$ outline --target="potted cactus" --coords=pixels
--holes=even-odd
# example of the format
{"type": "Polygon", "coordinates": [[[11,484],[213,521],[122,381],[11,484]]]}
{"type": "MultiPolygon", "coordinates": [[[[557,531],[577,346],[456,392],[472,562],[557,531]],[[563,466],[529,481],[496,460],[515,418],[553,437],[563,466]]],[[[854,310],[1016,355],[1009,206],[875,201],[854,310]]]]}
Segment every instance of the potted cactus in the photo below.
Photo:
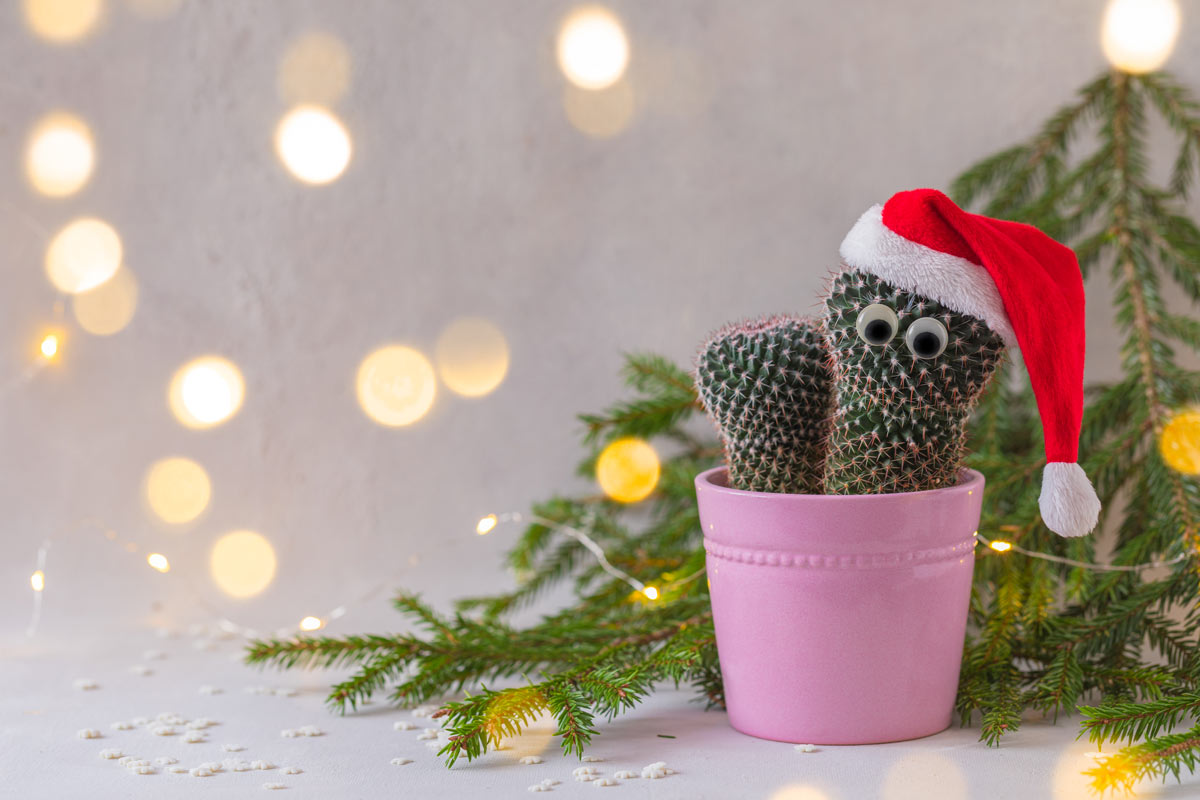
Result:
{"type": "Polygon", "coordinates": [[[1099,501],[1076,459],[1082,404],[1085,294],[1075,254],[1032,227],[967,213],[939,192],[925,189],[898,194],[861,216],[841,245],[842,269],[832,280],[820,320],[780,316],[723,328],[706,343],[697,359],[695,383],[725,447],[726,466],[696,476],[718,648],[730,721],[737,730],[767,739],[828,744],[858,744],[910,739],[939,732],[951,721],[965,630],[984,477],[963,467],[967,423],[975,405],[1010,348],[1021,349],[1044,423],[1047,459],[1040,502],[1044,524],[1064,536],[1083,536],[1098,522],[1099,501]]]}

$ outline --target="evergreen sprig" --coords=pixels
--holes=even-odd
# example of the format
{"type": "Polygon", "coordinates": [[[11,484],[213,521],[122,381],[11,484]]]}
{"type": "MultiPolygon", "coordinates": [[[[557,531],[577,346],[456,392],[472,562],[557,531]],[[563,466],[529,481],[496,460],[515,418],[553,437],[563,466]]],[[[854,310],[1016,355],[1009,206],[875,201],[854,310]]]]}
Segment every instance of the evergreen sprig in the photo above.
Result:
{"type": "MultiPolygon", "coordinates": [[[[448,763],[475,758],[543,716],[552,718],[564,752],[581,755],[603,721],[637,706],[661,681],[692,685],[709,705],[722,706],[723,694],[706,585],[702,579],[683,582],[704,564],[692,478],[721,459],[716,442],[695,438],[688,423],[699,409],[689,373],[657,355],[629,355],[624,374],[633,396],[583,418],[587,451],[579,472],[590,476],[601,445],[623,435],[658,439],[667,455],[654,495],[631,508],[598,496],[556,497],[533,509],[540,521],[528,526],[507,555],[518,582],[512,592],[460,601],[454,614],[443,617],[412,595],[399,595],[396,606],[423,633],[390,636],[310,637],[253,642],[247,660],[284,668],[356,665],[357,673],[333,689],[330,704],[347,710],[388,687],[394,703],[412,705],[464,691],[470,694],[441,708],[451,738],[442,751],[448,763]],[[554,534],[557,523],[584,529],[604,546],[614,564],[645,582],[665,587],[657,602],[630,593],[626,584],[609,580],[575,542],[554,534]],[[525,628],[504,621],[557,584],[573,585],[577,599],[525,628]],[[506,688],[481,688],[496,681],[520,684],[506,688]]],[[[1180,366],[1175,352],[1200,347],[1200,322],[1179,307],[1200,302],[1200,228],[1184,211],[1200,165],[1200,104],[1169,76],[1110,73],[1095,79],[1029,139],[967,169],[950,190],[959,202],[987,214],[1032,223],[1075,248],[1086,276],[1112,285],[1114,323],[1122,338],[1119,380],[1088,387],[1079,456],[1105,504],[1104,521],[1117,537],[1108,561],[1126,566],[1195,553],[1200,540],[1200,484],[1165,465],[1156,441],[1174,410],[1200,398],[1200,374],[1180,366]],[[1181,143],[1165,187],[1153,183],[1146,142],[1151,114],[1159,114],[1181,143]]],[[[1178,725],[1200,722],[1200,653],[1196,562],[1191,557],[1166,571],[1102,573],[983,549],[977,561],[957,705],[963,724],[979,721],[982,740],[993,745],[1020,728],[1023,713],[1082,714],[1082,735],[1122,746],[1090,772],[1096,790],[1122,789],[1147,776],[1176,776],[1195,769],[1200,753],[1200,725],[1179,733],[1178,725]]],[[[982,399],[971,425],[970,464],[988,475],[981,531],[1033,550],[1087,562],[1097,561],[1095,538],[1063,539],[1046,530],[1038,513],[1038,478],[1045,460],[1035,397],[1012,366],[982,399]]]]}

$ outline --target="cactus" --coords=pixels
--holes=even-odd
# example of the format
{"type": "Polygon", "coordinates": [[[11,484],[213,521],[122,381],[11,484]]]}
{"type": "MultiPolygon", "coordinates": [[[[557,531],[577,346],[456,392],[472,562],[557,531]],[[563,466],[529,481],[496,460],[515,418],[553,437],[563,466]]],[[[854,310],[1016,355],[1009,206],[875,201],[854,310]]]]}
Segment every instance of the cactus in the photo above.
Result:
{"type": "Polygon", "coordinates": [[[1005,355],[1005,342],[980,319],[949,310],[933,300],[897,288],[873,276],[845,270],[834,277],[826,304],[825,327],[832,356],[836,405],[826,461],[825,492],[831,494],[863,494],[919,491],[953,485],[958,479],[965,451],[966,426],[972,409],[1005,355]]]}
{"type": "Polygon", "coordinates": [[[711,337],[698,356],[696,367],[696,384],[705,409],[718,428],[725,449],[731,487],[744,490],[785,493],[821,493],[827,435],[833,401],[827,350],[818,322],[780,315],[726,326],[711,337]]]}

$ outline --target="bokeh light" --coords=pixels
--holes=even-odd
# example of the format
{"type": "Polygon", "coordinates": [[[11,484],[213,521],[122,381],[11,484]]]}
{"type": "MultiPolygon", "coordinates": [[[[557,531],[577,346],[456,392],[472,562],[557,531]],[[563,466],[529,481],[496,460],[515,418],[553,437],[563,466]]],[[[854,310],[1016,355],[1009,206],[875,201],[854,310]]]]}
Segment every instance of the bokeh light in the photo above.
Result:
{"type": "Polygon", "coordinates": [[[33,591],[40,592],[44,590],[45,586],[45,578],[43,570],[37,570],[30,575],[30,584],[33,591]]]}
{"type": "Polygon", "coordinates": [[[438,373],[442,380],[452,391],[467,397],[478,397],[491,393],[503,380],[509,367],[509,350],[505,337],[498,327],[486,319],[469,317],[456,320],[446,327],[436,342],[435,355],[438,373]]]}
{"type": "Polygon", "coordinates": [[[168,392],[169,407],[179,422],[190,428],[206,428],[222,423],[234,415],[240,408],[244,399],[245,384],[241,373],[233,363],[219,356],[204,356],[187,363],[176,372],[171,381],[168,392]]]}
{"type": "Polygon", "coordinates": [[[989,543],[989,547],[995,551],[1003,553],[1012,549],[1012,544],[1006,541],[998,540],[994,540],[989,543]]]}
{"type": "Polygon", "coordinates": [[[324,622],[320,618],[312,616],[306,616],[300,621],[299,626],[301,630],[309,632],[319,630],[324,626],[324,622]]]}
{"type": "Polygon", "coordinates": [[[557,725],[552,713],[547,709],[536,714],[522,730],[519,736],[503,739],[502,744],[506,747],[498,753],[505,758],[517,762],[522,758],[542,755],[555,746],[557,725]]]}
{"type": "Polygon", "coordinates": [[[635,107],[634,93],[628,81],[621,81],[601,91],[587,91],[570,85],[564,88],[563,104],[566,117],[573,127],[592,138],[603,139],[618,135],[628,128],[634,117],[635,107]]]}
{"type": "Polygon", "coordinates": [[[247,598],[259,594],[269,586],[274,577],[277,563],[274,549],[268,540],[260,534],[249,530],[237,530],[224,535],[213,546],[210,556],[210,572],[214,581],[223,592],[234,598],[247,598]]]}
{"type": "Polygon", "coordinates": [[[653,601],[658,599],[660,595],[659,590],[653,586],[647,586],[642,590],[642,594],[648,599],[653,601]]]}
{"type": "Polygon", "coordinates": [[[302,182],[319,185],[332,182],[342,175],[350,161],[352,149],[349,133],[339,119],[328,110],[315,106],[302,106],[287,113],[280,122],[276,130],[275,143],[277,153],[287,169],[302,182]]]}
{"type": "Polygon", "coordinates": [[[967,781],[960,767],[944,755],[931,752],[912,752],[900,758],[889,768],[885,776],[880,796],[881,800],[925,800],[936,797],[940,800],[968,800],[967,781]]]}
{"type": "Polygon", "coordinates": [[[23,8],[26,24],[34,34],[46,41],[61,44],[78,41],[90,33],[99,21],[104,9],[103,0],[23,0],[23,8]]]}
{"type": "Polygon", "coordinates": [[[170,563],[166,556],[160,553],[150,553],[147,557],[147,564],[152,568],[161,573],[166,573],[170,571],[170,563]]]}
{"type": "Polygon", "coordinates": [[[171,457],[155,461],[146,474],[144,490],[147,502],[152,512],[166,523],[176,525],[188,523],[200,516],[208,506],[211,499],[211,482],[207,473],[201,465],[191,459],[180,457],[171,457]]]}
{"type": "Polygon", "coordinates": [[[74,294],[98,287],[113,277],[121,265],[123,256],[123,249],[119,235],[109,224],[94,218],[81,218],[68,223],[51,240],[45,255],[45,269],[48,277],[55,288],[64,293],[74,294]]]}
{"type": "Polygon", "coordinates": [[[573,11],[563,22],[557,38],[557,57],[560,68],[569,81],[582,89],[599,90],[613,85],[622,77],[628,64],[630,53],[627,37],[619,19],[609,10],[600,6],[584,6],[573,11]]]}
{"type": "Polygon", "coordinates": [[[614,440],[602,450],[596,465],[596,478],[602,489],[610,498],[625,503],[635,503],[648,497],[654,490],[659,480],[661,468],[658,455],[652,446],[644,440],[633,436],[614,440]]]}
{"type": "MultiPolygon", "coordinates": [[[[1091,777],[1084,773],[1096,766],[1098,758],[1114,754],[1110,752],[1102,753],[1096,749],[1096,745],[1080,742],[1069,745],[1059,758],[1050,779],[1050,791],[1048,795],[1053,800],[1094,800],[1099,796],[1091,787],[1091,777]]],[[[1126,800],[1156,796],[1161,782],[1148,777],[1135,785],[1133,792],[1116,794],[1126,800]]],[[[1030,791],[1029,796],[1048,796],[1045,791],[1030,791]]]]}
{"type": "Polygon", "coordinates": [[[278,71],[278,88],[281,99],[290,104],[310,103],[321,105],[331,105],[342,97],[350,83],[352,59],[348,48],[340,38],[325,32],[315,31],[299,36],[290,43],[280,60],[278,71]]]}
{"type": "Polygon", "coordinates": [[[146,19],[159,19],[167,17],[175,13],[182,4],[183,0],[125,0],[127,7],[136,15],[146,19]]]}
{"type": "Polygon", "coordinates": [[[392,427],[409,425],[423,417],[433,405],[436,393],[436,378],[433,367],[423,354],[412,348],[399,345],[388,345],[375,350],[363,360],[357,372],[356,385],[358,401],[366,414],[377,423],[392,427]]]}
{"type": "Polygon", "coordinates": [[[35,190],[46,196],[61,197],[75,193],[85,185],[93,172],[95,155],[92,135],[86,123],[74,115],[59,112],[47,115],[38,121],[30,135],[26,151],[25,164],[27,178],[35,190]]]}
{"type": "Polygon", "coordinates": [[[1200,475],[1200,409],[1191,408],[1182,410],[1174,414],[1162,430],[1159,440],[1159,450],[1164,461],[1170,468],[1187,475],[1200,475]]]}
{"type": "Polygon", "coordinates": [[[1173,50],[1180,30],[1181,16],[1177,0],[1111,0],[1105,11],[1102,25],[1101,44],[1106,57],[1115,68],[1129,73],[1140,74],[1154,71],[1164,65],[1173,50]]]}
{"type": "Polygon", "coordinates": [[[54,333],[48,333],[40,340],[39,349],[42,357],[48,361],[55,359],[59,352],[61,344],[61,339],[60,334],[54,333]]]}
{"type": "Polygon", "coordinates": [[[111,279],[96,288],[72,296],[72,312],[78,324],[84,331],[97,336],[108,336],[123,330],[132,319],[136,311],[139,295],[139,288],[136,278],[128,267],[121,266],[111,279]]]}
{"type": "Polygon", "coordinates": [[[789,784],[777,790],[771,794],[769,800],[830,800],[829,796],[819,789],[810,785],[802,784],[789,784]]]}
{"type": "Polygon", "coordinates": [[[476,530],[478,535],[485,535],[492,531],[498,525],[498,517],[494,514],[490,514],[480,519],[477,525],[476,530]]]}

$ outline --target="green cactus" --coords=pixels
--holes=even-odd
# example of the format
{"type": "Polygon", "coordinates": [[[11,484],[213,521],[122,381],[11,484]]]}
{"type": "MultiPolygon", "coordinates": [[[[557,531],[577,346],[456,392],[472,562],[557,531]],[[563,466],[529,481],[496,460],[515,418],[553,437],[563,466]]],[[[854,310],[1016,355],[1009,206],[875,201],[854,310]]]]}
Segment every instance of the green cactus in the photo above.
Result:
{"type": "Polygon", "coordinates": [[[859,494],[921,491],[955,484],[962,466],[968,418],[976,402],[1004,358],[1005,342],[981,320],[948,309],[933,300],[899,289],[875,277],[855,271],[845,271],[835,276],[826,305],[825,325],[832,356],[836,405],[828,449],[824,487],[827,494],[859,494]]]}
{"type": "Polygon", "coordinates": [[[725,448],[731,487],[744,490],[783,493],[822,493],[826,442],[833,398],[826,346],[818,322],[785,316],[772,316],[750,322],[728,325],[713,335],[697,356],[696,382],[703,405],[718,429],[725,448]]]}

